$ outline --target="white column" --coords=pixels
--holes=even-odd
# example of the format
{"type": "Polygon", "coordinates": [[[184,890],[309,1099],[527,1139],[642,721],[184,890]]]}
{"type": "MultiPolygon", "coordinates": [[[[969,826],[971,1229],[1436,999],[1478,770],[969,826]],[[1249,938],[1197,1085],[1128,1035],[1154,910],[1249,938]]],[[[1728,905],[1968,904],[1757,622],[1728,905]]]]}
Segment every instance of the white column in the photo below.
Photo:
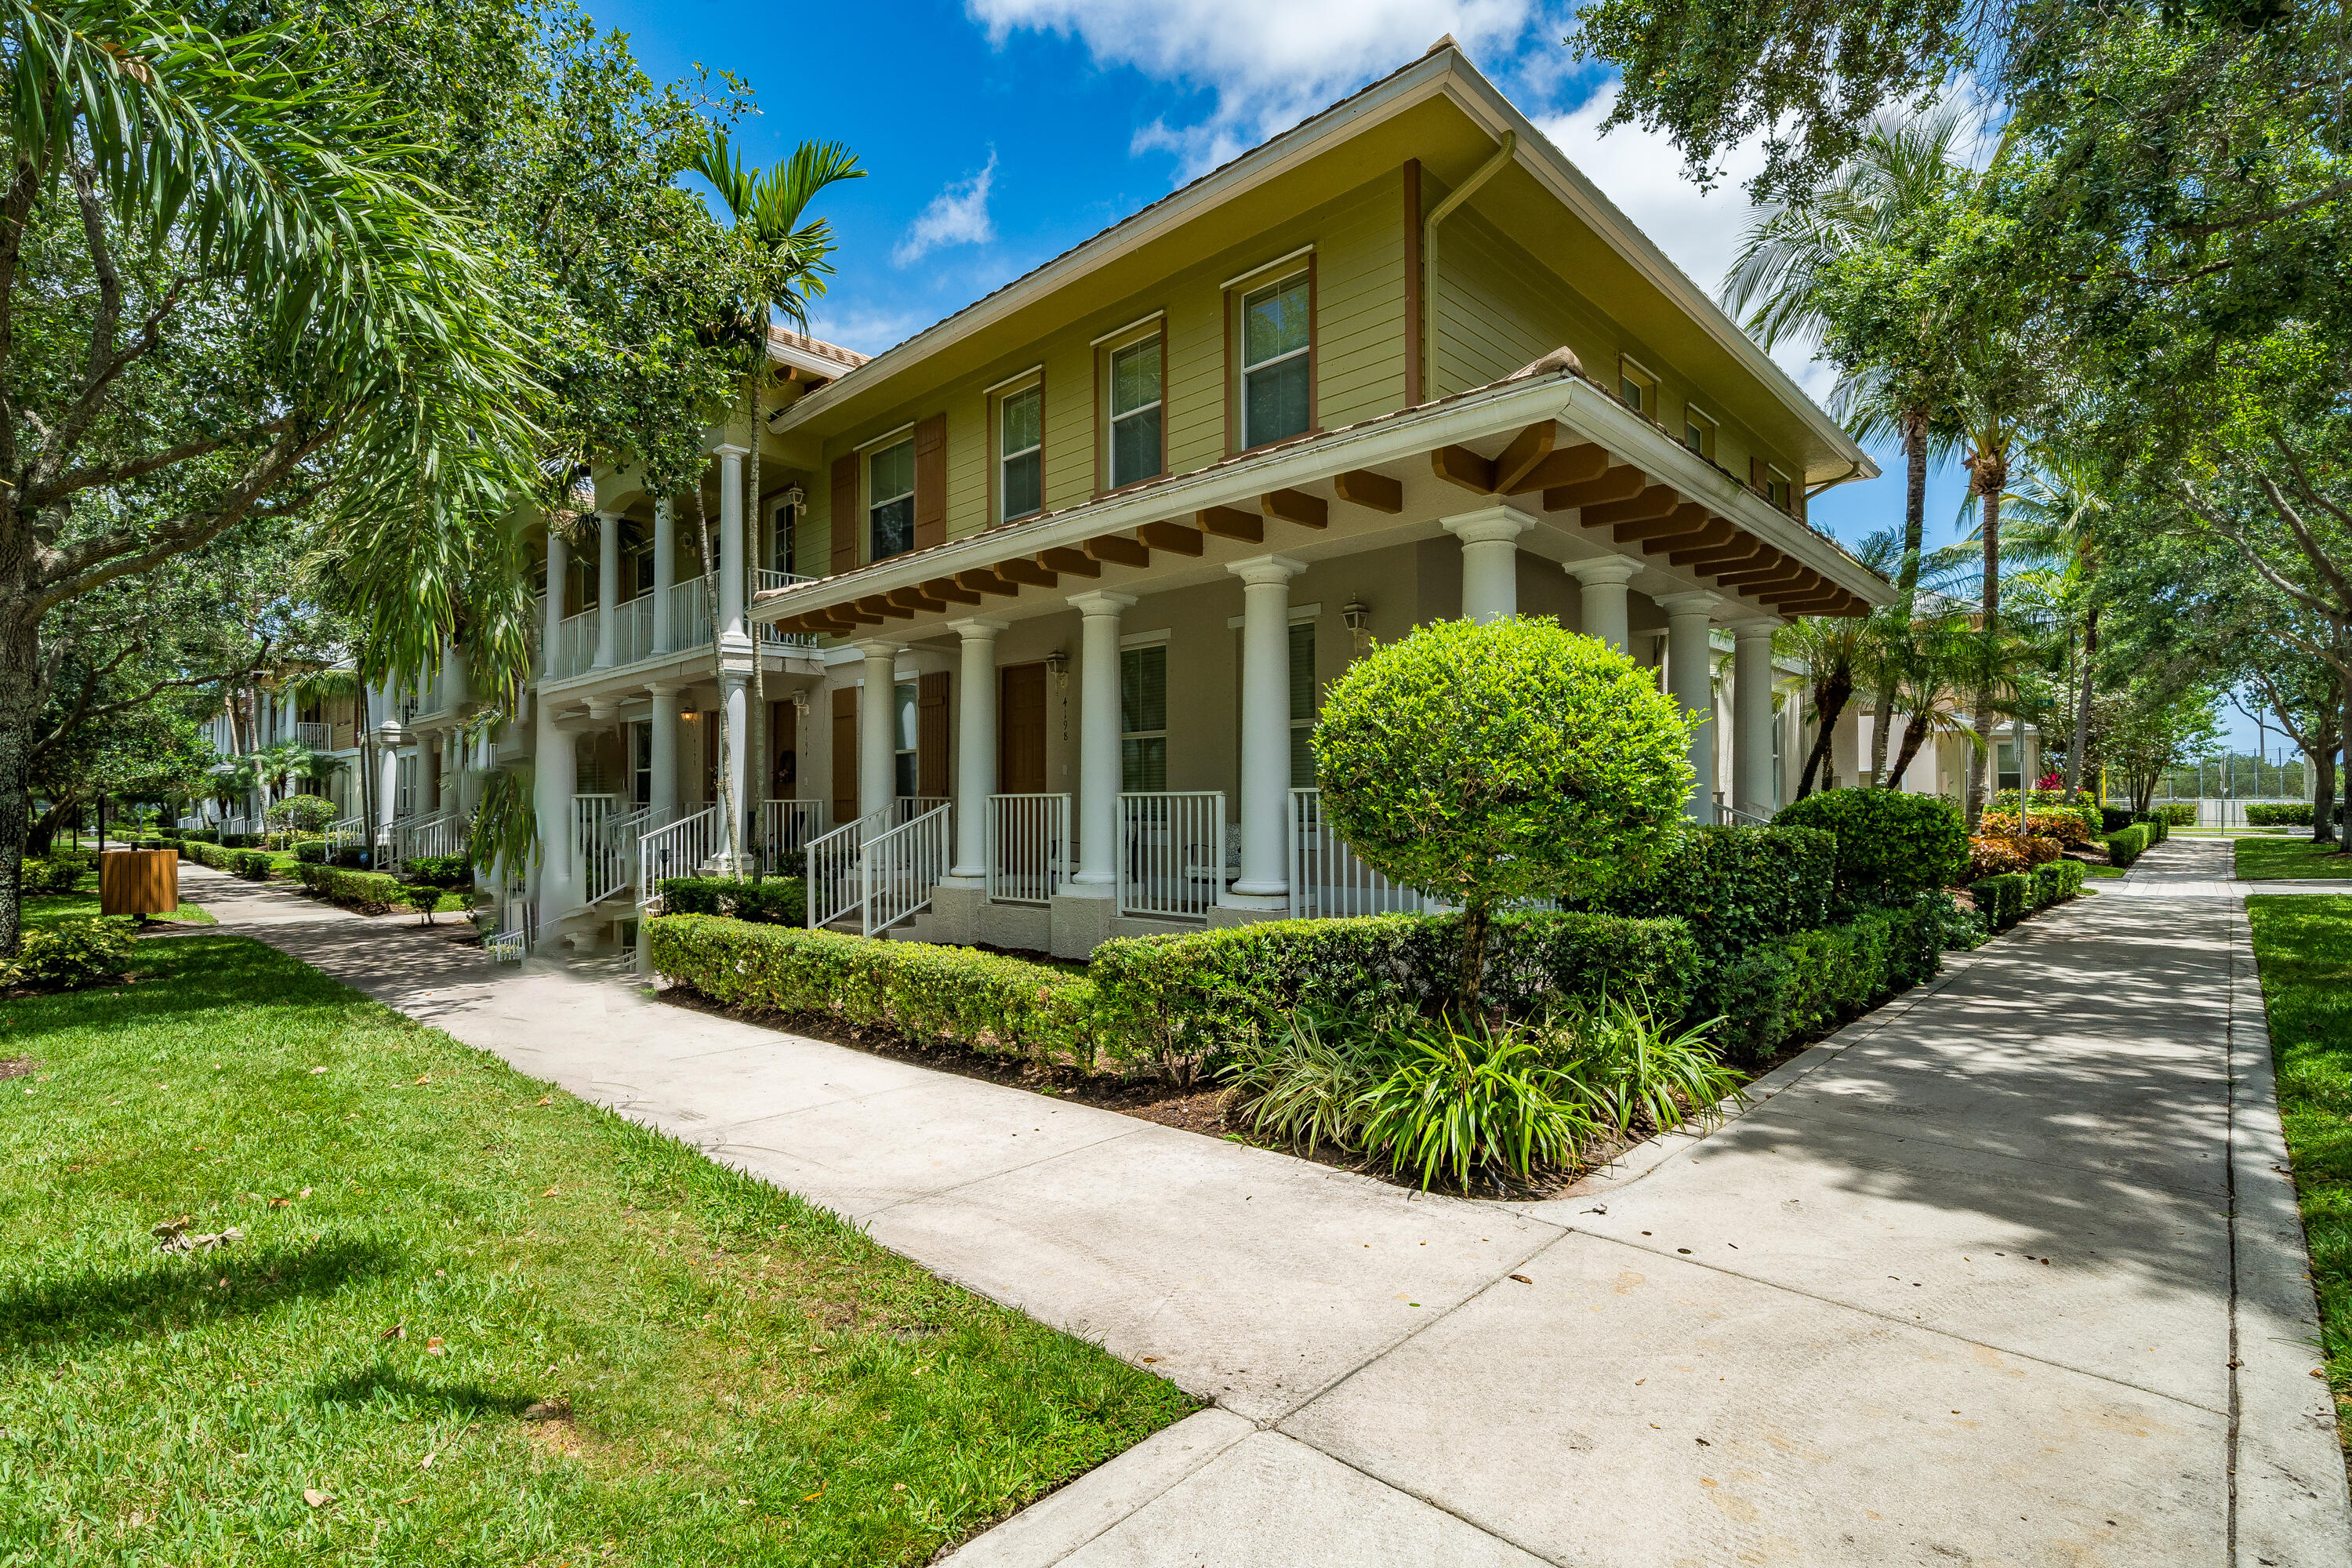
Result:
{"type": "Polygon", "coordinates": [[[562,632],[565,580],[568,570],[568,549],[562,538],[551,528],[546,536],[546,589],[543,606],[542,643],[542,678],[553,677],[562,632]]]}
{"type": "Polygon", "coordinates": [[[1730,803],[1742,810],[1769,817],[1778,806],[1773,784],[1772,637],[1778,620],[1742,621],[1733,628],[1736,638],[1733,674],[1734,785],[1730,803]]]}
{"type": "Polygon", "coordinates": [[[1136,603],[1135,597],[1107,591],[1073,596],[1068,602],[1082,614],[1080,716],[1080,784],[1077,803],[1079,865],[1064,889],[1068,896],[1110,899],[1117,896],[1121,718],[1119,679],[1119,638],[1122,612],[1136,603]]]}
{"type": "Polygon", "coordinates": [[[994,650],[995,637],[1009,623],[976,617],[950,623],[961,637],[955,810],[956,839],[950,879],[973,886],[984,885],[987,874],[988,832],[998,773],[999,689],[994,650]]]}
{"type": "Polygon", "coordinates": [[[1670,692],[1686,713],[1696,713],[1704,721],[1696,728],[1689,744],[1688,758],[1693,773],[1693,793],[1686,809],[1695,820],[1706,824],[1716,820],[1713,805],[1716,739],[1709,637],[1710,616],[1718,602],[1713,594],[1696,593],[1671,596],[1657,601],[1669,616],[1667,669],[1670,692]]]}
{"type": "Polygon", "coordinates": [[[608,668],[615,662],[620,561],[620,519],[612,513],[598,513],[596,519],[599,538],[598,612],[596,650],[593,662],[596,668],[608,668]]]}
{"type": "Polygon", "coordinates": [[[863,816],[892,805],[896,797],[896,731],[895,665],[899,645],[887,639],[858,643],[864,657],[864,684],[858,702],[858,813],[863,816]]]}
{"type": "Polygon", "coordinates": [[[1306,568],[1301,562],[1272,554],[1232,563],[1227,568],[1245,584],[1243,642],[1240,791],[1241,864],[1239,879],[1218,900],[1227,908],[1273,910],[1286,908],[1288,892],[1286,830],[1289,813],[1290,762],[1288,636],[1289,581],[1306,568]]]}
{"type": "Polygon", "coordinates": [[[675,683],[655,682],[646,685],[651,697],[649,764],[651,776],[648,799],[652,827],[666,826],[677,818],[677,752],[680,687],[675,683]]]}
{"type": "Polygon", "coordinates": [[[377,795],[381,826],[387,829],[397,820],[398,752],[401,732],[393,725],[386,723],[379,733],[379,775],[377,795]]]}
{"type": "Polygon", "coordinates": [[[719,496],[720,553],[718,611],[724,635],[730,642],[749,638],[744,619],[746,550],[742,486],[742,460],[749,449],[723,445],[716,449],[720,462],[719,496]]]}
{"type": "Polygon", "coordinates": [[[673,500],[666,495],[656,501],[654,554],[653,647],[656,652],[672,652],[671,591],[675,584],[675,527],[673,500]]]}
{"type": "Polygon", "coordinates": [[[1565,569],[1580,584],[1580,622],[1582,635],[1601,640],[1621,652],[1629,650],[1628,583],[1641,568],[1639,563],[1618,557],[1606,558],[1569,563],[1565,569]]]}
{"type": "Polygon", "coordinates": [[[1463,553],[1462,617],[1484,624],[1517,615],[1516,538],[1533,525],[1532,518],[1507,505],[1442,520],[1442,526],[1461,540],[1463,553]]]}
{"type": "Polygon", "coordinates": [[[725,815],[731,839],[721,847],[721,858],[731,869],[739,864],[738,847],[752,843],[752,827],[743,817],[749,797],[748,675],[730,670],[723,676],[721,693],[728,737],[725,776],[720,783],[727,793],[725,815]]]}
{"type": "Polygon", "coordinates": [[[534,810],[540,847],[536,919],[543,925],[563,915],[574,903],[572,872],[572,801],[576,787],[576,757],[572,732],[557,725],[549,703],[537,703],[534,767],[534,810]]]}

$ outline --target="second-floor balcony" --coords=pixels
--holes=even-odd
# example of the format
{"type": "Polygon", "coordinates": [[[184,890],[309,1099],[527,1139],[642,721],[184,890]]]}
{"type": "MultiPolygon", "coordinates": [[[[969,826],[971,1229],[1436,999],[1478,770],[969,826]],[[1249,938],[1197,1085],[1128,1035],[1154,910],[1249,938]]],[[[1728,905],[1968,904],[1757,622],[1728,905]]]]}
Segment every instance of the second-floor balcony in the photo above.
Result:
{"type": "MultiPolygon", "coordinates": [[[[677,584],[668,590],[667,637],[656,636],[656,592],[646,592],[614,606],[613,656],[609,668],[617,669],[654,660],[710,649],[718,595],[718,581],[714,574],[677,584]]],[[[602,612],[593,608],[567,617],[560,625],[553,647],[542,658],[541,678],[560,680],[584,674],[596,667],[602,612]]],[[[750,626],[763,653],[777,654],[813,648],[813,637],[784,635],[767,626],[750,626]]],[[[753,591],[782,587],[805,580],[785,573],[763,570],[751,574],[753,591]]]]}
{"type": "Polygon", "coordinates": [[[295,737],[307,750],[324,751],[333,749],[333,726],[324,722],[300,721],[294,726],[295,737]]]}

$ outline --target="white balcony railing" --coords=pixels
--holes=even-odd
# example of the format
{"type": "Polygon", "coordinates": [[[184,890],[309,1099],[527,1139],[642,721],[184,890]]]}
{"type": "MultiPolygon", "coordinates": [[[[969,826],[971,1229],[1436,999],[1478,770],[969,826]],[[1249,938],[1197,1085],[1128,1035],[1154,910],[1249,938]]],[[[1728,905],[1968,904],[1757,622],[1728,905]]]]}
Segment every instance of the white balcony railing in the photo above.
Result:
{"type": "Polygon", "coordinates": [[[653,657],[656,651],[653,645],[654,596],[648,592],[616,606],[614,646],[614,665],[619,666],[634,665],[653,657]]]}
{"type": "Polygon", "coordinates": [[[999,794],[989,799],[986,897],[992,902],[1046,904],[1059,892],[1067,874],[1068,830],[1071,797],[1066,794],[999,794]]]}
{"type": "Polygon", "coordinates": [[[933,890],[946,875],[950,856],[951,810],[944,805],[868,840],[862,850],[862,907],[864,933],[869,938],[930,905],[933,890]]]}
{"type": "Polygon", "coordinates": [[[719,808],[713,805],[658,827],[647,826],[636,837],[636,888],[639,905],[648,902],[665,879],[693,877],[718,853],[720,842],[719,808]]]}
{"type": "Polygon", "coordinates": [[[669,647],[660,652],[674,653],[709,648],[711,642],[711,626],[716,599],[716,580],[696,577],[674,584],[670,590],[669,647]]]}
{"type": "Polygon", "coordinates": [[[1160,919],[1202,921],[1233,874],[1234,847],[1228,843],[1224,794],[1221,792],[1123,793],[1120,797],[1118,902],[1120,914],[1160,919]]]}
{"type": "Polygon", "coordinates": [[[330,724],[320,722],[300,721],[294,726],[295,736],[305,748],[313,751],[331,750],[332,728],[330,724]]]}
{"type": "Polygon", "coordinates": [[[818,929],[863,910],[865,901],[864,851],[868,841],[890,830],[893,825],[893,809],[885,806],[820,836],[806,845],[806,922],[809,929],[818,929]]]}
{"type": "Polygon", "coordinates": [[[1425,905],[1421,894],[1393,882],[1363,862],[1324,820],[1319,788],[1292,789],[1288,842],[1289,915],[1293,918],[1328,918],[1420,911],[1425,905]]]}

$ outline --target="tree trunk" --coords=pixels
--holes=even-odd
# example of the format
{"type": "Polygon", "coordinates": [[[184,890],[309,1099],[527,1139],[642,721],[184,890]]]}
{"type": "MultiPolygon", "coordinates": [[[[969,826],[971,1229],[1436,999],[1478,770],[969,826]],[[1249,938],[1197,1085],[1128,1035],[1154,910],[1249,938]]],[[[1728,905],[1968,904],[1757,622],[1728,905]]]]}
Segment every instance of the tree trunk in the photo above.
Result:
{"type": "Polygon", "coordinates": [[[2099,616],[2097,605],[2092,605],[2086,612],[2084,640],[2083,666],[2064,789],[2070,802],[2080,786],[2088,741],[2092,705],[2099,616]]]}
{"type": "MultiPolygon", "coordinates": [[[[2348,800],[2352,800],[2352,679],[2339,681],[2340,715],[2337,726],[2337,743],[2343,749],[2347,786],[2344,793],[2348,800]]],[[[2339,854],[2352,856],[2352,821],[2347,821],[2347,830],[2338,834],[2339,854]]]]}
{"type": "MultiPolygon", "coordinates": [[[[39,616],[29,592],[21,589],[0,601],[0,955],[12,957],[18,952],[21,934],[21,868],[28,834],[30,772],[38,717],[47,693],[39,646],[39,616]]],[[[29,573],[28,552],[16,552],[29,573]]]]}
{"type": "Polygon", "coordinates": [[[1463,922],[1463,943],[1460,975],[1460,996],[1462,1010],[1462,1026],[1468,1027],[1480,1015],[1485,942],[1489,922],[1489,909],[1486,900],[1476,900],[1465,902],[1463,922]]]}
{"type": "Polygon", "coordinates": [[[1819,733],[1806,761],[1796,798],[1802,800],[1811,792],[1817,776],[1831,756],[1835,726],[1852,695],[1852,667],[1842,662],[1832,668],[1827,678],[1814,690],[1819,733]]]}
{"type": "Polygon", "coordinates": [[[1906,462],[1906,496],[1904,552],[1898,577],[1899,601],[1908,615],[1919,577],[1924,540],[1925,496],[1927,474],[1927,430],[1929,416],[1926,409],[1916,408],[1904,412],[1902,436],[1906,462]]]}
{"type": "Polygon", "coordinates": [[[2340,742],[2336,714],[2323,714],[2315,729],[2314,742],[2306,753],[2315,772],[2313,838],[2315,843],[2336,843],[2335,805],[2337,775],[2335,753],[2340,742]]]}
{"type": "Polygon", "coordinates": [[[1979,463],[1975,475],[1981,500],[1982,577],[1981,593],[1981,637],[1983,652],[1974,723],[1981,751],[1971,769],[1966,805],[1966,826],[1975,832],[1997,776],[1997,741],[1994,734],[1993,693],[1993,667],[1998,644],[2000,583],[1999,570],[2000,496],[2005,486],[2005,473],[1998,458],[1988,458],[1979,463]]]}
{"type": "Polygon", "coordinates": [[[1873,780],[1883,787],[1886,781],[1885,766],[1888,745],[1888,734],[1894,711],[1895,693],[1891,688],[1880,690],[1873,710],[1873,732],[1870,770],[1873,780]]]}
{"type": "Polygon", "coordinates": [[[1928,730],[1918,715],[1912,715],[1912,721],[1906,725],[1906,732],[1888,778],[1887,788],[1899,788],[1899,781],[1908,770],[1924,743],[1928,730]]]}

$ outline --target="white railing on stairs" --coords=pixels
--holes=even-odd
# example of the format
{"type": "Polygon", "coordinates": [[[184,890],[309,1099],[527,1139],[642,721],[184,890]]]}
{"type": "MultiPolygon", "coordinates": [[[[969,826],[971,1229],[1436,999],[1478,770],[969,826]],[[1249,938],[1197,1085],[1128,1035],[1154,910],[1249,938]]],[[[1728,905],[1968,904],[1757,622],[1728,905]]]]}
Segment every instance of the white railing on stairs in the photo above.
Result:
{"type": "Polygon", "coordinates": [[[942,805],[866,841],[861,857],[862,886],[861,901],[864,933],[869,938],[930,905],[933,891],[946,874],[950,854],[951,809],[942,805]]]}
{"type": "Polygon", "coordinates": [[[1068,794],[1001,794],[989,796],[986,897],[992,902],[1043,904],[1057,894],[1067,876],[1068,830],[1071,798],[1068,794]]]}
{"type": "Polygon", "coordinates": [[[384,850],[384,865],[376,868],[395,872],[412,859],[456,855],[465,850],[469,819],[453,809],[430,816],[395,821],[388,836],[379,836],[384,850]]]}
{"type": "Polygon", "coordinates": [[[609,894],[621,877],[606,846],[606,825],[626,814],[618,795],[607,793],[574,794],[573,797],[572,849],[578,870],[577,882],[582,904],[593,904],[609,894]]]}
{"type": "Polygon", "coordinates": [[[892,826],[902,826],[932,812],[950,805],[950,798],[945,796],[910,795],[896,797],[891,807],[893,814],[892,826]]]}
{"type": "Polygon", "coordinates": [[[582,845],[583,903],[593,906],[629,888],[639,867],[638,838],[650,825],[652,814],[648,806],[623,812],[616,807],[603,814],[593,828],[583,826],[582,845]]]}
{"type": "Polygon", "coordinates": [[[820,836],[806,846],[806,924],[813,931],[860,911],[865,901],[864,851],[866,843],[892,827],[892,807],[883,807],[820,836]]]}
{"type": "Polygon", "coordinates": [[[328,823],[322,833],[325,858],[329,865],[338,864],[341,848],[365,840],[365,816],[359,813],[328,823]]]}
{"type": "Polygon", "coordinates": [[[696,876],[702,866],[718,853],[719,846],[719,812],[713,805],[657,828],[646,827],[636,838],[636,888],[639,905],[648,902],[665,879],[696,876]]]}
{"type": "Polygon", "coordinates": [[[1420,911],[1425,905],[1421,894],[1393,882],[1363,862],[1324,818],[1319,787],[1292,789],[1288,842],[1288,914],[1293,918],[1329,918],[1420,911]]]}
{"type": "Polygon", "coordinates": [[[1231,852],[1225,826],[1225,795],[1222,792],[1129,792],[1120,795],[1118,902],[1119,914],[1161,919],[1203,921],[1226,883],[1231,852]]]}

